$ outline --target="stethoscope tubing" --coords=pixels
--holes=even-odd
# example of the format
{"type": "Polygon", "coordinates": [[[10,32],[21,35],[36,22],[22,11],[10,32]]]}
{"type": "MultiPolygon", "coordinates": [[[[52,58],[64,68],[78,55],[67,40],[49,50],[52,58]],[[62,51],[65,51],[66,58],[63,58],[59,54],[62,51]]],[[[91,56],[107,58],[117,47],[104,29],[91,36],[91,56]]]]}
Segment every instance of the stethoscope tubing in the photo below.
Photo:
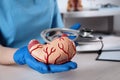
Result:
{"type": "MultiPolygon", "coordinates": [[[[59,31],[60,32],[72,33],[73,36],[76,36],[76,38],[72,40],[75,41],[76,41],[79,36],[80,32],[79,30],[75,30],[67,28],[51,28],[53,29],[48,29],[44,30],[40,33],[41,37],[47,42],[50,42],[50,40],[48,40],[47,35],[48,33],[52,32],[56,31],[55,32],[59,31]]],[[[69,35],[68,34],[68,36],[69,36],[69,35]]]]}

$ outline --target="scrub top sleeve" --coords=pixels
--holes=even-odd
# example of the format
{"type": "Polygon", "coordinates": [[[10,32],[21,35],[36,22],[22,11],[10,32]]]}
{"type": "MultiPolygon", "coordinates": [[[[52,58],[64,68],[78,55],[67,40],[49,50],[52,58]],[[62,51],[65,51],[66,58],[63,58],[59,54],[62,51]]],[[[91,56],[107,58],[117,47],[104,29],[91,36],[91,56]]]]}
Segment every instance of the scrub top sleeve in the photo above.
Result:
{"type": "Polygon", "coordinates": [[[2,36],[0,31],[0,46],[2,43],[2,36]]]}
{"type": "Polygon", "coordinates": [[[1,44],[1,39],[0,41],[0,46],[1,44]]]}
{"type": "Polygon", "coordinates": [[[65,27],[64,26],[61,15],[59,11],[58,4],[57,5],[57,0],[53,0],[55,1],[55,5],[54,9],[55,7],[54,11],[54,15],[52,24],[52,28],[57,28],[55,27],[61,28],[65,27]]]}
{"type": "Polygon", "coordinates": [[[0,46],[2,42],[1,40],[2,38],[1,30],[0,31],[0,46]]]}
{"type": "Polygon", "coordinates": [[[5,46],[6,42],[4,38],[3,37],[1,30],[0,32],[0,45],[1,45],[5,46]]]}

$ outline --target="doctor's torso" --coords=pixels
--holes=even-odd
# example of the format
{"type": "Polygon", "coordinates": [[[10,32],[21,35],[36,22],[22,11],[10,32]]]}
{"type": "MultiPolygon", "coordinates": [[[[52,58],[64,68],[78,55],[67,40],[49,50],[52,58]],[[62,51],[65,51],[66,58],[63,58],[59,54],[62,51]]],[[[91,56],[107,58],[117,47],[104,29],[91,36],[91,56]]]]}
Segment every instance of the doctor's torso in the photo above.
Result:
{"type": "MultiPolygon", "coordinates": [[[[4,41],[4,45],[12,47],[18,47],[22,45],[27,45],[28,42],[32,39],[37,39],[41,41],[41,43],[45,42],[40,38],[40,32],[44,30],[44,29],[51,28],[53,24],[53,20],[55,16],[56,5],[55,0],[0,0],[0,29],[1,39],[3,43],[4,41]]],[[[54,26],[57,27],[57,26],[58,25],[54,26]]]]}

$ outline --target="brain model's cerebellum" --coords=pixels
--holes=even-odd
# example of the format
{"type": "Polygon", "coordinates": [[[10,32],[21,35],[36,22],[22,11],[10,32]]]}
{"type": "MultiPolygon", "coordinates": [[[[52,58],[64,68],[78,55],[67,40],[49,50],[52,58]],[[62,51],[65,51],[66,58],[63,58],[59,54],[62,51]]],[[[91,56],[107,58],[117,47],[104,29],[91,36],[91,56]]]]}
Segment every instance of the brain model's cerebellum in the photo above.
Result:
{"type": "Polygon", "coordinates": [[[52,41],[51,42],[44,45],[39,43],[37,40],[31,40],[28,45],[28,48],[32,56],[39,61],[47,64],[61,64],[69,61],[73,58],[76,53],[76,48],[74,42],[72,41],[67,37],[61,37],[59,38],[58,38],[52,41]]]}

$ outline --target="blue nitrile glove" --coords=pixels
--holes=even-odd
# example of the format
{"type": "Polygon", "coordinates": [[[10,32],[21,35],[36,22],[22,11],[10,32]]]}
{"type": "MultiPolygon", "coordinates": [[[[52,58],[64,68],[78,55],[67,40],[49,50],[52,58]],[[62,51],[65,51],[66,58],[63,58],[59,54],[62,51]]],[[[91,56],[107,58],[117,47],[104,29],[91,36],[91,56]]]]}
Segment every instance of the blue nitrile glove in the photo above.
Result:
{"type": "Polygon", "coordinates": [[[75,23],[77,24],[74,24],[69,28],[75,30],[79,30],[81,26],[81,24],[79,23],[75,23]]]}
{"type": "MultiPolygon", "coordinates": [[[[75,23],[77,24],[74,24],[69,28],[75,30],[79,30],[81,26],[81,24],[79,23],[75,23]]],[[[76,38],[76,36],[69,36],[69,40],[70,39],[72,40],[76,38]]],[[[76,41],[75,43],[76,47],[78,44],[76,41]]]]}
{"type": "MultiPolygon", "coordinates": [[[[75,24],[74,24],[69,28],[75,30],[79,30],[81,26],[81,24],[77,23],[75,24]]],[[[76,36],[68,36],[70,40],[71,39],[72,40],[76,38],[76,36]]],[[[65,33],[69,34],[71,33],[67,32],[65,33]]]]}
{"type": "Polygon", "coordinates": [[[77,64],[76,63],[71,61],[64,64],[56,65],[52,64],[48,65],[41,62],[39,62],[31,56],[31,55],[28,50],[27,46],[26,46],[24,47],[23,47],[17,50],[15,54],[14,55],[14,60],[17,64],[22,65],[26,64],[33,69],[39,72],[44,74],[45,73],[53,73],[60,72],[69,71],[69,70],[77,68],[77,64]]]}

